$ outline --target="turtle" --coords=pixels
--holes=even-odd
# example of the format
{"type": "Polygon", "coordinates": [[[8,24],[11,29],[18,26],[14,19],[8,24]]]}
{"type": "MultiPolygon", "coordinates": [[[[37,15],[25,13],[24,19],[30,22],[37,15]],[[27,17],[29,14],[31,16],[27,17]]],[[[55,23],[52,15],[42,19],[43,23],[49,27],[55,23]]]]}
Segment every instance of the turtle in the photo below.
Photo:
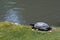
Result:
{"type": "Polygon", "coordinates": [[[52,29],[47,23],[43,22],[37,22],[34,24],[35,23],[29,24],[33,27],[31,28],[36,30],[37,29],[43,31],[48,31],[52,29]]]}

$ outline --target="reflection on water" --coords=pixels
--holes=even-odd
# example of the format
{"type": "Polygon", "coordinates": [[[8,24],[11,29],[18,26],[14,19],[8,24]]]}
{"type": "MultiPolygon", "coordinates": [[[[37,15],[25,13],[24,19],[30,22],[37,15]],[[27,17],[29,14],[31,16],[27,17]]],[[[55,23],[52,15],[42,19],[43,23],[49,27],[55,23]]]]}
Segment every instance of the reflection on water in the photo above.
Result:
{"type": "Polygon", "coordinates": [[[6,22],[7,21],[17,23],[21,23],[21,25],[24,21],[22,19],[22,15],[20,15],[18,16],[19,11],[17,11],[17,8],[12,8],[14,9],[10,9],[7,11],[7,15],[6,13],[4,18],[6,22]]]}
{"type": "Polygon", "coordinates": [[[7,12],[5,19],[7,21],[9,21],[19,23],[19,20],[17,15],[17,11],[12,10],[14,9],[9,9],[7,12]]]}
{"type": "Polygon", "coordinates": [[[23,8],[12,7],[17,3],[15,2],[8,2],[6,3],[9,4],[4,6],[7,7],[7,11],[5,15],[4,20],[7,21],[17,23],[23,24],[25,21],[23,21],[22,17],[21,13],[22,15],[22,12],[23,8]]]}
{"type": "Polygon", "coordinates": [[[9,4],[13,5],[17,3],[15,2],[8,2],[8,4],[9,4]]]}

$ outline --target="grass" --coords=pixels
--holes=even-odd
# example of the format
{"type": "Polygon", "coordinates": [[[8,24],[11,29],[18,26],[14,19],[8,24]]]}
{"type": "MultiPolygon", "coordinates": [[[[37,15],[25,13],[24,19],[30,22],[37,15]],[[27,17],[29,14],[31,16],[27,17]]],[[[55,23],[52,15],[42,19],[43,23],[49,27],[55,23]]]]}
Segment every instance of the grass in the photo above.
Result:
{"type": "Polygon", "coordinates": [[[48,32],[44,31],[41,31],[33,30],[33,32],[31,26],[27,25],[23,25],[19,24],[18,25],[14,24],[11,22],[0,22],[0,40],[60,40],[60,27],[56,27],[56,29],[54,30],[51,31],[53,32],[46,31],[48,32]]]}

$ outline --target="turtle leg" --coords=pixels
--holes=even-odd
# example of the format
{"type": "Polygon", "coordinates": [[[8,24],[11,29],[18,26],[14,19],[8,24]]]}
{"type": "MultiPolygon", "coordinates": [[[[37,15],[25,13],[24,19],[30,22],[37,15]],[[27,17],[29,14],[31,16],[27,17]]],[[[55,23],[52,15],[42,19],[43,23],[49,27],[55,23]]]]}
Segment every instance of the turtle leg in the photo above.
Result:
{"type": "Polygon", "coordinates": [[[36,30],[38,28],[35,28],[34,26],[31,28],[36,30]]]}

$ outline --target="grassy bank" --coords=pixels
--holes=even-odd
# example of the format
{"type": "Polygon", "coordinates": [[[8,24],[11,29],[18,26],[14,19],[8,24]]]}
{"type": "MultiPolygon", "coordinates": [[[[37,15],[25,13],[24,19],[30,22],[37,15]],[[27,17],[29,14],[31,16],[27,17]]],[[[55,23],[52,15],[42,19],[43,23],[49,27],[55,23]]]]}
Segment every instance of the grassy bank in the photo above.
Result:
{"type": "Polygon", "coordinates": [[[39,31],[35,30],[33,32],[31,26],[27,25],[21,25],[19,24],[17,25],[10,22],[0,22],[0,40],[60,40],[60,28],[58,27],[57,26],[55,30],[52,30],[52,32],[46,31],[48,32],[43,31],[39,31]]]}

